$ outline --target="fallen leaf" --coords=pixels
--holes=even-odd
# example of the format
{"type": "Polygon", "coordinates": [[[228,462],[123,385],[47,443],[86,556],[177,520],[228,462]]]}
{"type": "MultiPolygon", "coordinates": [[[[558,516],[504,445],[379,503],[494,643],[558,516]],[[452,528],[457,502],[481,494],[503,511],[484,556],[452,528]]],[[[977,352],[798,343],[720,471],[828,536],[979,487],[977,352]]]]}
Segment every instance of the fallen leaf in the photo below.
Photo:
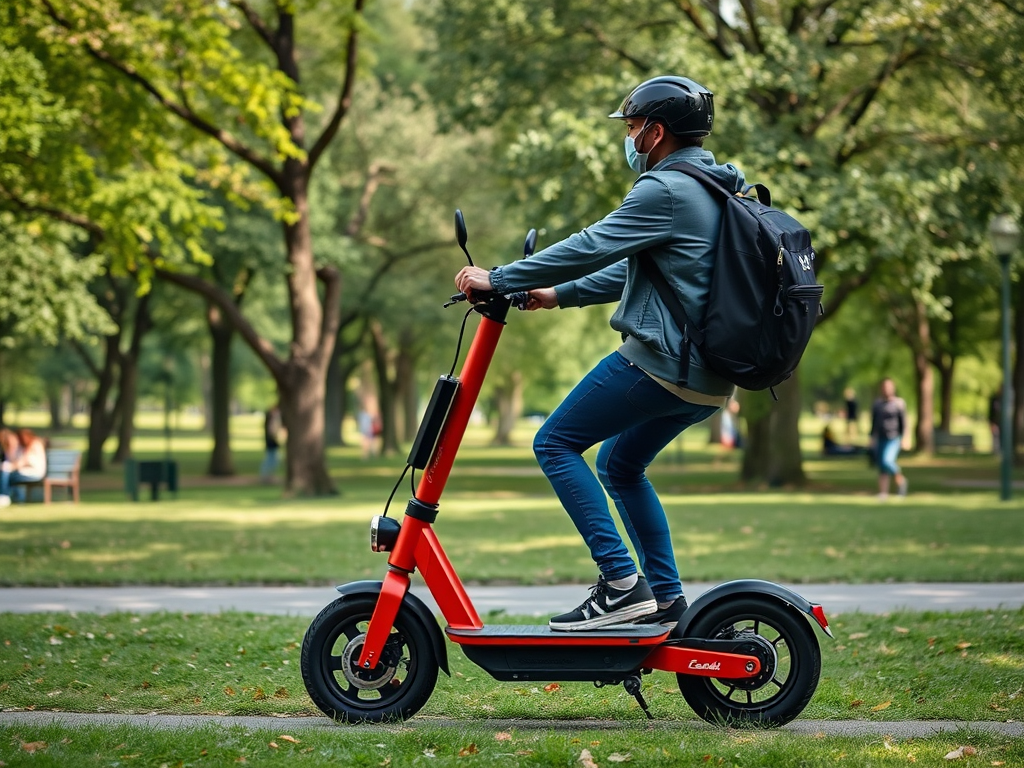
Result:
{"type": "Polygon", "coordinates": [[[974,747],[970,746],[963,746],[964,755],[969,756],[974,756],[977,751],[974,747]]]}
{"type": "Polygon", "coordinates": [[[996,766],[1001,766],[1005,765],[1005,761],[992,761],[989,765],[996,766]]]}
{"type": "Polygon", "coordinates": [[[283,734],[278,737],[280,740],[295,744],[302,743],[297,739],[291,735],[283,734]]]}
{"type": "Polygon", "coordinates": [[[253,700],[265,700],[267,697],[265,693],[261,687],[257,687],[253,694],[253,700]]]}
{"type": "Polygon", "coordinates": [[[561,688],[560,684],[556,683],[551,683],[547,685],[542,689],[546,692],[556,692],[561,688]]]}
{"type": "Polygon", "coordinates": [[[26,752],[32,754],[36,753],[38,751],[45,751],[49,745],[44,741],[38,741],[34,742],[21,742],[21,749],[26,752]]]}
{"type": "Polygon", "coordinates": [[[55,636],[51,636],[48,641],[50,645],[59,645],[63,644],[63,640],[55,636]]]}
{"type": "Polygon", "coordinates": [[[289,697],[289,693],[285,687],[278,687],[273,694],[274,698],[283,699],[289,697]]]}
{"type": "Polygon", "coordinates": [[[593,761],[592,756],[589,750],[583,748],[577,761],[582,764],[582,768],[599,768],[597,764],[593,761]]]}
{"type": "Polygon", "coordinates": [[[892,704],[891,700],[879,704],[871,708],[871,712],[877,712],[888,708],[892,704]]]}
{"type": "Polygon", "coordinates": [[[224,693],[227,695],[232,696],[236,695],[236,694],[235,690],[231,687],[229,686],[224,688],[224,693]]]}
{"type": "Polygon", "coordinates": [[[863,639],[869,636],[869,633],[863,632],[856,633],[850,634],[848,639],[853,640],[863,639]]]}
{"type": "Polygon", "coordinates": [[[424,749],[423,751],[423,755],[428,758],[435,758],[435,753],[430,749],[424,749]]]}
{"type": "Polygon", "coordinates": [[[268,746],[273,749],[279,749],[279,745],[274,741],[268,742],[268,746]]]}
{"type": "Polygon", "coordinates": [[[475,743],[470,743],[470,744],[461,749],[458,754],[459,757],[464,757],[475,754],[479,753],[479,749],[475,743]]]}
{"type": "Polygon", "coordinates": [[[909,634],[910,630],[906,628],[900,626],[896,626],[893,630],[899,634],[909,634]]]}
{"type": "Polygon", "coordinates": [[[607,758],[609,762],[614,762],[618,763],[631,761],[632,758],[630,753],[622,754],[616,752],[610,754],[607,758]]]}
{"type": "Polygon", "coordinates": [[[965,754],[965,747],[962,746],[949,752],[944,756],[944,759],[949,760],[953,760],[962,759],[965,754]]]}
{"type": "Polygon", "coordinates": [[[508,741],[513,738],[511,732],[496,732],[495,735],[495,740],[500,741],[508,741]]]}
{"type": "Polygon", "coordinates": [[[883,741],[883,745],[886,750],[889,751],[893,750],[894,748],[893,744],[892,744],[887,737],[883,741]]]}
{"type": "Polygon", "coordinates": [[[534,754],[534,750],[530,750],[518,750],[514,753],[518,756],[529,756],[534,754]]]}
{"type": "Polygon", "coordinates": [[[927,641],[929,647],[933,647],[935,644],[936,640],[937,639],[933,637],[929,637],[927,641]]]}
{"type": "Polygon", "coordinates": [[[972,646],[972,642],[963,641],[956,643],[956,649],[960,650],[964,650],[972,646]]]}
{"type": "Polygon", "coordinates": [[[858,707],[862,705],[864,703],[862,699],[856,699],[851,702],[850,706],[853,707],[858,707]]]}

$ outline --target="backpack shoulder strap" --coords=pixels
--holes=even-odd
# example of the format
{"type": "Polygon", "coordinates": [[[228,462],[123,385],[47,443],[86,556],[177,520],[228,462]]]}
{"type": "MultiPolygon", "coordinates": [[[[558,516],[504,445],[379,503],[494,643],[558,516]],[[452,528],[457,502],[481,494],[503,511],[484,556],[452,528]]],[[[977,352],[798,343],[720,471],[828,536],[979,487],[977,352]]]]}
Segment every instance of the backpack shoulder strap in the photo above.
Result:
{"type": "Polygon", "coordinates": [[[680,374],[677,383],[683,385],[687,384],[690,362],[690,349],[691,341],[699,345],[703,343],[704,335],[689,319],[685,309],[674,291],[657,265],[649,251],[645,250],[637,254],[638,264],[645,275],[651,282],[672,316],[678,328],[682,331],[683,337],[680,353],[680,374]]]}
{"type": "MultiPolygon", "coordinates": [[[[736,193],[730,191],[712,176],[693,164],[684,162],[668,165],[664,170],[672,170],[681,172],[699,181],[710,191],[726,198],[732,198],[736,193]]],[[[766,206],[771,206],[771,194],[767,187],[761,184],[756,184],[749,186],[756,191],[759,202],[766,206]]]]}

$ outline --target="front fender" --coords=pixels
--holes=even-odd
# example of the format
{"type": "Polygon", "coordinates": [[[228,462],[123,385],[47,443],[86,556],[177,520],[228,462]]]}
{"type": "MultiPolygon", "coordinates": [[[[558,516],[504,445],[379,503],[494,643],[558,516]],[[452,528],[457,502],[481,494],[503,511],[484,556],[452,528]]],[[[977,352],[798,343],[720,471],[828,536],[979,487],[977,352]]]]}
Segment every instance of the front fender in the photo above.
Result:
{"type": "MultiPolygon", "coordinates": [[[[426,629],[429,636],[438,666],[446,675],[450,676],[445,639],[435,617],[423,601],[408,591],[404,596],[402,606],[410,610],[421,622],[426,629]]],[[[380,581],[363,580],[340,585],[335,588],[343,597],[351,596],[378,595],[384,583],[380,581]]]]}
{"type": "Polygon", "coordinates": [[[765,596],[789,607],[794,608],[808,615],[819,628],[831,638],[833,636],[821,606],[810,602],[789,588],[768,581],[751,579],[726,582],[715,587],[702,594],[687,610],[681,618],[672,634],[673,637],[686,637],[690,626],[711,606],[729,598],[744,594],[756,594],[765,596]]]}

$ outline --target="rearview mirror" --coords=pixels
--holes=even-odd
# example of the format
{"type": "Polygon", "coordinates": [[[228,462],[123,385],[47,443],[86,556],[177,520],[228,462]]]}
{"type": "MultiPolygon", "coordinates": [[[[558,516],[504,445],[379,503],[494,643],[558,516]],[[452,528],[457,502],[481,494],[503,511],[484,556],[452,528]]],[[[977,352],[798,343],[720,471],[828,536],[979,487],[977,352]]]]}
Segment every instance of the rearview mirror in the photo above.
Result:
{"type": "Polygon", "coordinates": [[[531,256],[535,250],[537,239],[537,229],[530,229],[526,237],[524,247],[524,258],[531,256]]]}
{"type": "Polygon", "coordinates": [[[455,226],[457,242],[467,257],[470,266],[474,266],[473,261],[466,247],[468,240],[468,232],[465,223],[464,217],[461,209],[456,209],[455,214],[455,226]]]}

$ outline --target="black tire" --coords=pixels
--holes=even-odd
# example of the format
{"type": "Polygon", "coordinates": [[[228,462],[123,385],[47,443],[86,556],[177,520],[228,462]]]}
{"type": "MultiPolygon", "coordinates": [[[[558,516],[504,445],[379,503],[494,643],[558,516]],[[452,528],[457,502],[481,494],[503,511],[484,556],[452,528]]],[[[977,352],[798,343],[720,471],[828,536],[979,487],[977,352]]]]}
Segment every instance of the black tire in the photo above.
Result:
{"type": "Polygon", "coordinates": [[[404,606],[400,609],[377,668],[371,671],[361,670],[355,663],[362,645],[362,639],[377,602],[376,594],[339,598],[323,609],[310,625],[304,638],[301,657],[301,672],[309,696],[320,710],[335,720],[352,723],[408,719],[421,709],[433,691],[438,676],[438,665],[427,629],[413,613],[404,606]]]}
{"type": "Polygon", "coordinates": [[[766,598],[747,597],[731,600],[712,607],[699,617],[687,630],[687,636],[713,639],[750,636],[759,650],[763,671],[757,678],[747,680],[714,678],[677,674],[678,685],[684,698],[698,716],[711,723],[739,726],[777,727],[789,722],[799,715],[810,701],[817,687],[821,665],[820,649],[810,623],[798,611],[766,598]]]}

